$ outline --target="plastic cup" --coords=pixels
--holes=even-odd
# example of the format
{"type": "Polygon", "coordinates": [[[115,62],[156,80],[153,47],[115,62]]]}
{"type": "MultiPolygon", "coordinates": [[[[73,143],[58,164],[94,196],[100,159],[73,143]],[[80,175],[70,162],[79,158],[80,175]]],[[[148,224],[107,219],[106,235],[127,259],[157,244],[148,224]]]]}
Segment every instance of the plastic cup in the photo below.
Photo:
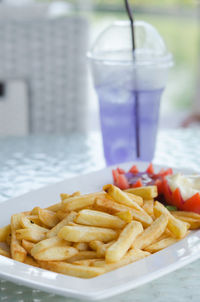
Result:
{"type": "Polygon", "coordinates": [[[149,161],[153,159],[155,148],[159,116],[160,101],[163,92],[166,85],[169,67],[173,65],[172,55],[167,50],[164,42],[156,29],[148,23],[141,21],[134,22],[136,45],[135,55],[133,59],[131,33],[129,21],[117,21],[100,34],[88,54],[91,64],[95,87],[99,101],[100,118],[104,149],[104,153],[107,165],[136,160],[149,161]],[[135,136],[139,135],[139,141],[140,155],[137,159],[136,145],[137,141],[135,136]],[[136,93],[138,100],[138,129],[136,129],[136,93]]]}

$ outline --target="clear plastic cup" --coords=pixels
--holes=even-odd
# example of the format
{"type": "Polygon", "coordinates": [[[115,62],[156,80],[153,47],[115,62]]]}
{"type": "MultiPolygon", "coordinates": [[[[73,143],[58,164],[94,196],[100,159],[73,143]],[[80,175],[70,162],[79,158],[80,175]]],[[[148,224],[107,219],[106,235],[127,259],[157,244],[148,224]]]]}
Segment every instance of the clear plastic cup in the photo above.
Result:
{"type": "Polygon", "coordinates": [[[133,57],[131,33],[129,21],[117,21],[100,34],[88,54],[91,64],[95,87],[99,100],[100,116],[105,158],[108,165],[135,160],[151,161],[154,155],[159,115],[160,100],[167,81],[168,71],[173,64],[172,54],[168,52],[164,42],[156,29],[148,23],[141,21],[134,22],[136,47],[135,56],[133,57]],[[136,150],[137,138],[138,134],[139,140],[140,155],[138,159],[136,150]],[[138,129],[136,129],[136,113],[138,114],[138,129]],[[138,101],[138,108],[136,112],[136,93],[138,101]]]}

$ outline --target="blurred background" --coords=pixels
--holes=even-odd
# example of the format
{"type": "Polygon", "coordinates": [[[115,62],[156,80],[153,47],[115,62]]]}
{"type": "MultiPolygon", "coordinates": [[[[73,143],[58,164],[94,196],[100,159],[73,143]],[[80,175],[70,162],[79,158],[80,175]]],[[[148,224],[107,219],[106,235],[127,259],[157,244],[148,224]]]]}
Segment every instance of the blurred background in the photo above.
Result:
{"type": "MultiPolygon", "coordinates": [[[[86,54],[98,34],[107,26],[115,20],[127,18],[125,12],[123,0],[73,0],[69,1],[27,0],[1,0],[0,5],[0,135],[21,135],[39,133],[65,133],[69,131],[91,131],[99,129],[98,106],[97,98],[94,90],[86,54]]],[[[164,39],[169,50],[173,53],[175,64],[170,72],[168,84],[162,99],[160,119],[160,128],[175,128],[180,127],[183,121],[193,112],[200,111],[200,2],[196,0],[129,0],[133,7],[136,20],[144,20],[155,26],[164,39]]]]}

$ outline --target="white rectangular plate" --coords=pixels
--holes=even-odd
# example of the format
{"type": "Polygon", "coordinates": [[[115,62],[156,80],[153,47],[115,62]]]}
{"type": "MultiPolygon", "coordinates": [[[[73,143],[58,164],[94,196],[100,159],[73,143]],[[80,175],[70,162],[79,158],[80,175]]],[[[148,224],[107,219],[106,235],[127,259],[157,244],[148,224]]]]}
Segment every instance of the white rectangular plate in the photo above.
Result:
{"type": "MultiPolygon", "coordinates": [[[[171,246],[161,251],[142,260],[97,277],[90,279],[82,279],[59,274],[20,263],[11,259],[0,256],[0,276],[5,279],[28,286],[68,297],[71,297],[90,300],[96,300],[110,297],[124,292],[137,287],[184,266],[185,265],[194,261],[200,257],[200,231],[194,231],[186,238],[171,246]]],[[[103,184],[112,183],[111,167],[106,169],[86,175],[81,176],[55,184],[10,200],[0,204],[0,227],[9,223],[11,215],[22,211],[29,210],[35,206],[46,207],[59,201],[59,194],[64,192],[69,193],[79,190],[83,193],[95,192],[102,189],[103,184]]],[[[137,163],[140,170],[144,170],[148,164],[141,163],[137,163]]],[[[120,167],[127,169],[132,165],[128,164],[120,165],[120,167]]],[[[156,169],[162,168],[157,166],[156,169]]]]}

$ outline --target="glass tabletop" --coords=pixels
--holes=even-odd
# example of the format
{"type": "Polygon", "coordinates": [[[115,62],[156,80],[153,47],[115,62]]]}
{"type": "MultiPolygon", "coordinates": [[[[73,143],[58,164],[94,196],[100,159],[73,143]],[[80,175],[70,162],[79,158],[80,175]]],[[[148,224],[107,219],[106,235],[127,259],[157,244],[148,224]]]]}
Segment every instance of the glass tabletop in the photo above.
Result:
{"type": "MultiPolygon", "coordinates": [[[[61,136],[36,136],[0,138],[0,202],[46,185],[51,184],[81,174],[85,174],[105,167],[105,162],[103,157],[101,137],[99,133],[94,132],[88,134],[74,133],[61,136]]],[[[157,302],[165,301],[168,299],[172,301],[196,301],[200,298],[199,287],[199,276],[200,260],[196,262],[157,280],[138,288],[113,298],[105,301],[148,301],[152,299],[157,302]]],[[[153,163],[182,168],[189,168],[198,171],[200,170],[200,129],[191,129],[163,130],[159,132],[158,137],[155,157],[153,163]]],[[[8,282],[4,280],[0,280],[0,301],[40,302],[41,301],[76,301],[71,298],[65,298],[28,288],[8,282]]]]}

